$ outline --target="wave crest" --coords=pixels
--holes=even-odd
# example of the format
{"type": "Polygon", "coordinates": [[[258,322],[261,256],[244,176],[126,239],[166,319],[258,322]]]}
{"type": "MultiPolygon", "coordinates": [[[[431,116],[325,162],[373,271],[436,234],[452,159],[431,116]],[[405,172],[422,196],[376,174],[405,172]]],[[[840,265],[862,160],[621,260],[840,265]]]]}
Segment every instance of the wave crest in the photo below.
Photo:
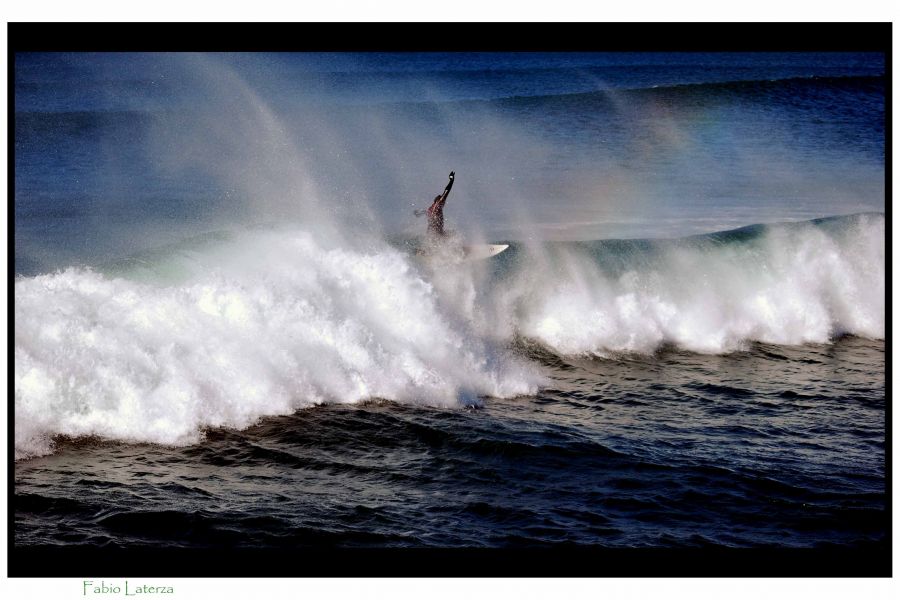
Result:
{"type": "Polygon", "coordinates": [[[539,267],[541,273],[522,271],[499,297],[496,313],[517,315],[513,326],[522,335],[534,339],[559,354],[591,354],[603,356],[619,352],[651,353],[666,344],[701,353],[721,353],[739,350],[752,341],[779,344],[824,343],[845,333],[878,339],[884,338],[884,216],[861,215],[833,222],[757,227],[755,233],[737,232],[733,235],[704,236],[667,243],[658,243],[624,257],[601,252],[593,254],[575,246],[561,247],[539,267]]]}
{"type": "Polygon", "coordinates": [[[665,344],[702,353],[730,353],[756,341],[775,344],[824,343],[843,333],[883,339],[885,326],[884,215],[868,214],[807,223],[760,226],[683,240],[546,244],[528,248],[518,245],[493,260],[430,271],[399,250],[374,242],[369,250],[325,245],[310,234],[287,231],[255,231],[203,240],[194,248],[180,246],[129,266],[116,277],[78,268],[15,281],[15,447],[17,459],[51,452],[54,435],[172,444],[196,443],[205,427],[246,427],[267,415],[283,415],[314,404],[377,399],[442,406],[473,405],[485,396],[504,397],[535,393],[544,380],[536,368],[507,349],[524,336],[558,355],[610,356],[619,353],[653,353],[665,344]]]}
{"type": "Polygon", "coordinates": [[[161,287],[76,269],[20,280],[15,283],[15,385],[17,458],[51,451],[53,435],[94,436],[118,440],[184,444],[197,441],[204,426],[246,427],[265,415],[288,414],[302,407],[325,402],[353,402],[374,398],[448,406],[478,403],[481,396],[509,396],[535,392],[538,379],[513,359],[472,334],[442,306],[434,290],[399,252],[385,250],[374,253],[323,248],[310,235],[269,234],[251,235],[229,247],[230,258],[206,256],[223,265],[178,285],[161,287]]]}

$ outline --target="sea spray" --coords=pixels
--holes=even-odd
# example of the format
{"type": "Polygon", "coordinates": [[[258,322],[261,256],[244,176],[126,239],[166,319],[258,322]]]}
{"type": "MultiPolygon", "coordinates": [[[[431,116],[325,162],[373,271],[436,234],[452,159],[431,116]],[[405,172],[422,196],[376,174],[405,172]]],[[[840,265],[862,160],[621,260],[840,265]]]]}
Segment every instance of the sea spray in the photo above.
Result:
{"type": "Polygon", "coordinates": [[[387,248],[371,251],[322,247],[310,233],[251,232],[231,240],[231,247],[194,256],[194,276],[178,285],[164,287],[76,268],[15,282],[15,385],[17,458],[49,452],[53,435],[96,436],[108,439],[176,444],[196,443],[204,427],[245,427],[268,415],[278,415],[323,402],[356,402],[374,398],[447,407],[478,403],[483,396],[510,396],[533,393],[539,380],[517,360],[467,329],[465,320],[444,312],[432,287],[401,252],[387,248]],[[206,270],[200,268],[214,256],[218,264],[206,270]]]}
{"type": "Polygon", "coordinates": [[[751,341],[781,344],[825,343],[844,333],[877,339],[884,338],[884,216],[860,215],[814,223],[784,224],[679,240],[598,246],[573,244],[539,247],[519,263],[533,268],[520,267],[494,298],[493,312],[507,323],[506,335],[514,333],[536,341],[560,355],[589,354],[604,356],[623,352],[652,353],[667,343],[694,352],[721,353],[743,349],[751,341]]]}
{"type": "Polygon", "coordinates": [[[534,394],[544,381],[534,367],[508,349],[516,338],[530,339],[559,355],[651,354],[665,345],[702,353],[725,353],[744,349],[753,341],[777,344],[825,343],[842,334],[884,338],[884,217],[878,213],[803,223],[774,225],[676,240],[534,245],[485,262],[434,267],[378,240],[331,241],[291,228],[246,231],[202,240],[193,251],[182,246],[111,274],[76,268],[15,281],[15,360],[16,456],[47,453],[56,434],[182,445],[198,441],[204,427],[247,427],[266,415],[281,415],[321,403],[352,403],[374,398],[443,407],[477,404],[484,398],[534,394]]]}

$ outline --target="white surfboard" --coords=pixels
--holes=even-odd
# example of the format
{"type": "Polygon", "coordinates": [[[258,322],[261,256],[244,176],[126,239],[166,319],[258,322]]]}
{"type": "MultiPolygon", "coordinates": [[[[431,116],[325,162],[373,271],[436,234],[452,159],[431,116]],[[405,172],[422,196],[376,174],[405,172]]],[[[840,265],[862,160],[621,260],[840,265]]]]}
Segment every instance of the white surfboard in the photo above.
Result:
{"type": "Polygon", "coordinates": [[[472,244],[459,246],[441,246],[415,250],[415,254],[422,257],[425,261],[433,265],[445,265],[482,260],[495,256],[506,250],[510,246],[506,244],[472,244]]]}
{"type": "Polygon", "coordinates": [[[463,245],[463,261],[482,260],[496,255],[506,250],[510,246],[507,244],[476,244],[472,245],[463,245]]]}

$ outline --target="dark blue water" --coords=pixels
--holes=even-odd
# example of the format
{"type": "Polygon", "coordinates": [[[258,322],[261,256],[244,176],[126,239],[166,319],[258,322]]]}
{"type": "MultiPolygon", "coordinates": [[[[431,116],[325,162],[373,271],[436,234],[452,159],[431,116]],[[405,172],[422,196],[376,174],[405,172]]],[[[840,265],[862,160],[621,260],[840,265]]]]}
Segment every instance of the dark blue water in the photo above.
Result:
{"type": "Polygon", "coordinates": [[[718,548],[871,549],[888,541],[885,476],[884,57],[878,54],[531,54],[406,54],[143,55],[17,54],[15,64],[15,545],[24,548],[718,548]],[[412,215],[443,188],[450,169],[458,175],[445,212],[456,239],[509,243],[511,248],[488,262],[436,265],[407,254],[409,242],[426,227],[412,215]]]}

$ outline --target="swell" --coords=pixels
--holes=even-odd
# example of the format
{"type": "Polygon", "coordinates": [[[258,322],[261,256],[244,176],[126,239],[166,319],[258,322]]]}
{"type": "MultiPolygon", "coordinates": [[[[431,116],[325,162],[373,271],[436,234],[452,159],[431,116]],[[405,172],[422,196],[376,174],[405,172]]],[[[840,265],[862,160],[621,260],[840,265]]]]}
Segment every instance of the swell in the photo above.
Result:
{"type": "Polygon", "coordinates": [[[868,93],[883,93],[885,80],[883,76],[851,76],[831,77],[811,76],[753,80],[739,80],[714,82],[683,83],[668,85],[654,85],[614,88],[589,92],[527,96],[515,96],[492,100],[500,104],[509,105],[529,103],[541,103],[606,100],[611,93],[627,97],[642,98],[646,97],[684,99],[702,97],[713,98],[725,95],[739,95],[748,96],[770,94],[774,92],[792,92],[834,90],[868,93]]]}
{"type": "Polygon", "coordinates": [[[770,101],[793,102],[792,93],[803,96],[836,93],[884,97],[885,75],[847,75],[843,76],[813,76],[663,84],[633,84],[613,85],[594,82],[592,91],[524,94],[473,99],[457,99],[438,101],[380,101],[372,104],[387,107],[393,106],[420,109],[424,107],[493,107],[512,109],[559,105],[589,107],[594,110],[619,106],[612,98],[622,99],[682,102],[712,101],[730,98],[760,98],[770,101]]]}
{"type": "MultiPolygon", "coordinates": [[[[562,93],[515,95],[482,99],[471,99],[416,101],[377,101],[372,104],[386,106],[433,106],[449,105],[470,106],[489,105],[512,107],[559,103],[584,103],[593,104],[609,102],[610,94],[636,98],[679,99],[688,100],[703,97],[711,99],[724,96],[769,96],[774,93],[786,94],[810,92],[839,91],[884,96],[885,76],[881,75],[817,76],[752,79],[687,83],[608,86],[592,91],[562,93]]],[[[129,125],[147,125],[167,115],[172,111],[146,110],[21,110],[15,112],[15,120],[18,134],[50,132],[55,133],[75,133],[99,127],[113,127],[129,125]]]]}

